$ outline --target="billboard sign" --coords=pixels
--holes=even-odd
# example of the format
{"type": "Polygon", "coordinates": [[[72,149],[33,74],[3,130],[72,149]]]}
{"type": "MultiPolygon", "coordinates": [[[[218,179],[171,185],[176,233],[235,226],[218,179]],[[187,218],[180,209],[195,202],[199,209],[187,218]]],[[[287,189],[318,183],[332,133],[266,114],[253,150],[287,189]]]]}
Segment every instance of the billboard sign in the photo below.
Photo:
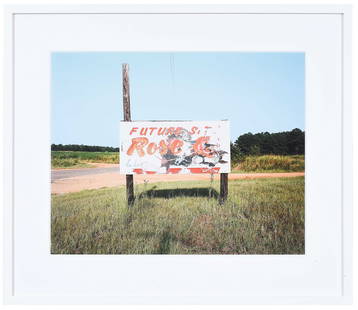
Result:
{"type": "Polygon", "coordinates": [[[126,122],[124,121],[120,123],[120,170],[121,174],[180,174],[203,173],[226,173],[230,172],[230,144],[229,121],[140,121],[126,122]]]}

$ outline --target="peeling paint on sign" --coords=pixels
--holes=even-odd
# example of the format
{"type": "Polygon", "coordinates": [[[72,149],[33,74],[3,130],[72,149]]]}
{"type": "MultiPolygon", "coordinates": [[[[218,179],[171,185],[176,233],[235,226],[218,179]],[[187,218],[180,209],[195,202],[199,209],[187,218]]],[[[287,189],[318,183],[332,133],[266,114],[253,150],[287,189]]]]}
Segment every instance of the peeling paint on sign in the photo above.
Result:
{"type": "Polygon", "coordinates": [[[121,174],[179,174],[202,173],[230,173],[230,146],[229,121],[148,121],[126,122],[122,121],[120,125],[120,170],[121,174]]]}

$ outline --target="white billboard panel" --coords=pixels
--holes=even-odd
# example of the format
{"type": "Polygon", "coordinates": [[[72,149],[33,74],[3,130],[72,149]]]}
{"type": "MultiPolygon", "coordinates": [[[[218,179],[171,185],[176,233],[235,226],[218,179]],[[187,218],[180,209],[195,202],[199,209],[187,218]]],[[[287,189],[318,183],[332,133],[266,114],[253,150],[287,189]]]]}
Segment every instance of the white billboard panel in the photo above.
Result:
{"type": "Polygon", "coordinates": [[[226,173],[230,172],[230,144],[229,121],[144,121],[124,122],[120,122],[120,170],[121,174],[179,174],[202,173],[226,173]]]}

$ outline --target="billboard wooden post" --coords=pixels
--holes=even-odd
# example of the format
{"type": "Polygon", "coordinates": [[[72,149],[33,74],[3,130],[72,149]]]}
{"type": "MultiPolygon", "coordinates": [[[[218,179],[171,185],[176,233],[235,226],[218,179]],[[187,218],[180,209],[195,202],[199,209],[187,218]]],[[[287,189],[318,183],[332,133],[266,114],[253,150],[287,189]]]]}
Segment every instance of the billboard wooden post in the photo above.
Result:
{"type": "Polygon", "coordinates": [[[228,173],[220,173],[220,195],[219,200],[222,205],[227,199],[228,193],[228,173]]]}
{"type": "MultiPolygon", "coordinates": [[[[123,109],[124,121],[131,121],[130,101],[129,80],[129,65],[127,64],[123,64],[122,66],[123,88],[123,109]]],[[[134,194],[133,175],[126,174],[126,191],[127,201],[128,207],[132,206],[134,202],[134,194]]]]}

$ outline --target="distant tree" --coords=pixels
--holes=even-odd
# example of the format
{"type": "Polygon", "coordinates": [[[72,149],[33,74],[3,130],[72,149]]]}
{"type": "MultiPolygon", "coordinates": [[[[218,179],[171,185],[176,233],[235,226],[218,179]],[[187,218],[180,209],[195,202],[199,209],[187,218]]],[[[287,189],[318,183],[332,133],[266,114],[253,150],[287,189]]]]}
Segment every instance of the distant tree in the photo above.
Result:
{"type": "Polygon", "coordinates": [[[252,145],[250,148],[250,155],[259,155],[261,154],[261,150],[259,145],[255,144],[256,145],[252,145]]]}
{"type": "Polygon", "coordinates": [[[57,144],[51,144],[51,150],[54,151],[75,151],[94,152],[119,152],[119,148],[117,147],[112,147],[96,146],[82,145],[84,144],[79,145],[75,144],[64,145],[60,144],[56,145],[57,144]]]}
{"type": "Polygon", "coordinates": [[[288,143],[287,141],[288,149],[288,153],[292,155],[295,154],[304,154],[305,148],[305,137],[304,132],[297,128],[292,130],[292,131],[288,133],[288,143]]]}
{"type": "Polygon", "coordinates": [[[236,163],[243,159],[245,155],[242,152],[238,146],[234,143],[230,142],[230,147],[231,159],[232,163],[236,163]]]}
{"type": "Polygon", "coordinates": [[[237,140],[235,141],[235,145],[240,149],[242,153],[246,155],[250,154],[252,149],[254,145],[259,145],[260,143],[259,138],[257,135],[253,135],[250,131],[249,133],[239,136],[237,140]]]}
{"type": "Polygon", "coordinates": [[[290,131],[274,133],[265,132],[253,134],[250,132],[239,136],[233,144],[232,148],[233,150],[240,149],[241,154],[248,155],[270,154],[283,155],[287,155],[304,154],[305,150],[305,132],[297,128],[296,128],[290,131]]]}

